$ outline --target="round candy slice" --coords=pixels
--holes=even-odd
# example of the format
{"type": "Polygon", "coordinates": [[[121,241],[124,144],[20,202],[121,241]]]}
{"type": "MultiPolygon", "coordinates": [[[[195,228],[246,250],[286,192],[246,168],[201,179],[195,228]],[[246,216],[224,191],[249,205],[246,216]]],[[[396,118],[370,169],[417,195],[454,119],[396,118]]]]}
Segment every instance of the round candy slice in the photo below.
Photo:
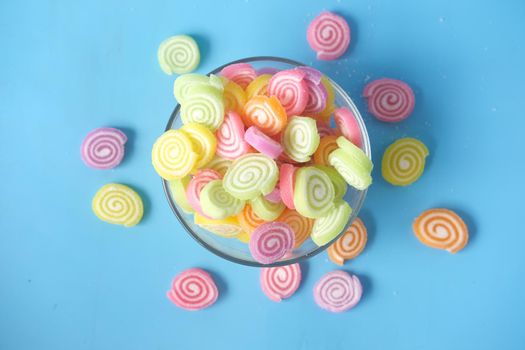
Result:
{"type": "Polygon", "coordinates": [[[243,120],[246,126],[255,126],[269,136],[273,136],[279,133],[284,127],[287,121],[287,115],[285,110],[277,98],[273,96],[269,97],[260,95],[251,98],[245,105],[244,108],[243,120]]]}
{"type": "Polygon", "coordinates": [[[183,131],[177,130],[168,130],[163,135],[158,138],[153,146],[152,153],[152,164],[158,174],[164,179],[169,180],[181,179],[190,173],[195,167],[199,156],[195,151],[194,145],[189,137],[183,131]]]}
{"type": "Polygon", "coordinates": [[[382,174],[385,180],[393,185],[402,186],[407,186],[418,180],[423,173],[425,165],[425,160],[429,153],[427,147],[419,140],[412,138],[403,138],[396,141],[387,148],[383,156],[382,163],[382,174]]]}
{"type": "Polygon", "coordinates": [[[220,74],[228,79],[233,81],[237,84],[244,89],[257,77],[256,71],[250,64],[246,63],[235,63],[237,64],[232,64],[225,67],[221,70],[220,74]]]}
{"type": "Polygon", "coordinates": [[[279,186],[280,190],[281,198],[286,207],[290,209],[296,209],[293,200],[294,196],[295,178],[295,167],[290,164],[284,163],[280,166],[279,179],[279,186]]]}
{"type": "Polygon", "coordinates": [[[193,311],[204,309],[214,304],[218,297],[218,290],[216,285],[211,276],[204,270],[197,268],[192,268],[179,273],[172,282],[172,288],[166,293],[169,300],[179,307],[186,310],[193,311]]]}
{"type": "Polygon", "coordinates": [[[216,171],[212,169],[204,169],[198,171],[189,182],[187,187],[185,196],[189,204],[190,204],[194,211],[204,216],[206,216],[203,212],[201,205],[200,198],[201,192],[205,185],[212,181],[217,180],[223,177],[216,171]]]}
{"type": "Polygon", "coordinates": [[[370,113],[380,120],[386,122],[398,122],[407,118],[413,111],[415,104],[415,97],[413,91],[409,85],[399,80],[385,78],[373,81],[367,84],[363,92],[363,96],[368,99],[368,108],[370,113]]]}
{"type": "Polygon", "coordinates": [[[371,172],[373,168],[373,163],[362,150],[343,136],[339,136],[336,141],[338,146],[349,155],[353,158],[360,164],[362,168],[369,172],[371,172]]]}
{"type": "Polygon", "coordinates": [[[313,115],[323,112],[326,106],[327,94],[326,89],[321,81],[322,73],[313,68],[305,66],[295,68],[302,71],[305,73],[305,79],[307,87],[308,93],[308,101],[304,110],[302,113],[305,115],[313,115]]]}
{"type": "Polygon", "coordinates": [[[229,217],[224,219],[218,220],[207,218],[196,212],[194,215],[194,223],[199,226],[212,233],[222,237],[229,238],[236,237],[242,233],[242,229],[236,217],[229,217]]]}
{"type": "Polygon", "coordinates": [[[262,268],[260,277],[261,285],[263,292],[273,301],[279,302],[292,296],[299,287],[301,280],[301,269],[299,263],[289,265],[274,267],[262,268]]]}
{"type": "Polygon", "coordinates": [[[285,208],[284,204],[282,202],[274,203],[269,201],[262,196],[259,196],[251,200],[251,205],[256,215],[262,219],[266,221],[272,221],[279,217],[285,208]]]}
{"type": "Polygon", "coordinates": [[[323,217],[332,211],[334,204],[335,193],[333,184],[331,180],[325,172],[315,167],[304,167],[297,170],[295,176],[294,201],[295,209],[302,215],[309,218],[319,218],[323,217]]]}
{"type": "Polygon", "coordinates": [[[312,118],[307,117],[293,116],[289,121],[284,130],[283,137],[283,145],[285,154],[293,160],[297,162],[307,162],[310,160],[310,156],[315,152],[320,142],[320,138],[317,129],[316,121],[312,118]]]}
{"type": "Polygon", "coordinates": [[[275,221],[287,223],[292,229],[294,233],[295,237],[295,243],[294,248],[300,247],[309,237],[311,233],[314,221],[299,214],[297,211],[289,209],[285,209],[281,215],[275,221]]]}
{"type": "Polygon", "coordinates": [[[274,159],[278,158],[283,151],[282,145],[265,134],[255,126],[250,126],[246,131],[244,136],[244,140],[255,149],[260,152],[274,159]]]}
{"type": "Polygon", "coordinates": [[[217,77],[213,75],[208,76],[200,74],[185,74],[181,75],[175,80],[173,89],[174,95],[177,101],[182,104],[188,96],[188,90],[193,86],[199,85],[208,86],[212,86],[216,88],[220,91],[223,91],[222,81],[217,77]],[[217,83],[217,78],[219,80],[217,83]]]}
{"type": "Polygon", "coordinates": [[[315,164],[324,165],[329,165],[329,161],[328,158],[331,152],[337,149],[338,147],[336,140],[337,140],[337,136],[330,135],[332,136],[326,136],[321,138],[318,146],[313,156],[313,160],[315,164]]]}
{"type": "Polygon", "coordinates": [[[338,239],[327,248],[328,255],[331,261],[339,265],[344,265],[345,260],[353,259],[361,253],[367,242],[367,231],[365,226],[360,218],[356,218],[352,223],[338,239]]]}
{"type": "Polygon", "coordinates": [[[227,159],[236,159],[245,154],[248,153],[249,145],[244,139],[245,133],[244,126],[240,117],[236,112],[230,111],[225,117],[223,123],[216,132],[217,144],[216,152],[220,156],[227,159]]]}
{"type": "Polygon", "coordinates": [[[232,81],[227,81],[224,86],[224,90],[223,95],[224,101],[225,111],[234,111],[241,114],[244,106],[246,102],[246,95],[242,87],[232,81]]]}
{"type": "Polygon", "coordinates": [[[254,230],[250,238],[249,249],[254,259],[261,264],[269,264],[279,260],[294,247],[294,233],[289,225],[281,222],[270,222],[261,225],[254,230]]]}
{"type": "Polygon", "coordinates": [[[200,201],[203,213],[207,216],[217,220],[224,219],[228,217],[236,215],[242,211],[245,205],[245,201],[237,199],[224,190],[222,180],[213,180],[204,186],[200,194],[200,201]]]}
{"type": "Polygon", "coordinates": [[[332,151],[329,156],[330,165],[332,165],[345,180],[350,185],[359,190],[364,190],[369,187],[372,182],[370,171],[365,168],[366,165],[359,163],[351,154],[340,148],[339,149],[332,151]]]}
{"type": "Polygon", "coordinates": [[[305,79],[305,72],[298,70],[284,70],[273,75],[268,84],[267,91],[270,96],[276,96],[289,116],[296,115],[300,115],[304,110],[308,102],[309,97],[308,86],[305,79]]]}
{"type": "Polygon", "coordinates": [[[115,183],[111,183],[105,185],[98,190],[92,201],[92,209],[96,216],[103,221],[113,224],[122,225],[126,227],[136,226],[141,220],[143,215],[143,203],[141,198],[134,190],[127,186],[115,183]]]}
{"type": "Polygon", "coordinates": [[[341,200],[336,202],[333,208],[329,211],[327,215],[315,220],[312,230],[311,239],[319,246],[323,246],[329,243],[341,233],[350,218],[353,209],[344,201],[341,200]]]}
{"type": "Polygon", "coordinates": [[[324,275],[316,284],[313,291],[315,301],[321,308],[334,313],[346,311],[356,306],[360,301],[362,294],[362,286],[357,276],[348,273],[344,271],[336,270],[324,275]]]}
{"type": "Polygon", "coordinates": [[[261,75],[260,75],[249,84],[246,89],[246,97],[248,100],[255,96],[262,95],[267,95],[267,89],[268,83],[272,76],[271,74],[263,74],[261,75]]]}
{"type": "Polygon", "coordinates": [[[110,169],[119,165],[123,159],[125,151],[124,146],[127,140],[126,135],[120,130],[113,128],[97,128],[88,133],[84,139],[81,146],[81,158],[88,167],[99,169],[110,169]]]}
{"type": "Polygon", "coordinates": [[[362,137],[360,128],[356,118],[353,113],[349,108],[345,107],[341,107],[334,111],[334,117],[337,127],[341,132],[344,137],[349,140],[358,147],[362,147],[362,137]]]}
{"type": "Polygon", "coordinates": [[[307,40],[312,49],[317,53],[317,58],[320,60],[333,60],[338,58],[344,54],[350,44],[351,34],[348,24],[344,18],[333,13],[324,11],[311,22],[307,30],[307,40]]]}
{"type": "Polygon", "coordinates": [[[210,162],[214,155],[216,151],[217,141],[213,133],[203,125],[196,123],[189,123],[182,126],[180,130],[184,132],[189,137],[193,144],[193,149],[198,155],[197,161],[195,165],[195,169],[199,169],[202,168],[210,162]]]}
{"type": "Polygon", "coordinates": [[[266,222],[266,221],[259,217],[255,212],[251,204],[247,203],[242,211],[237,216],[238,221],[243,230],[249,234],[251,234],[255,228],[262,224],[266,222]]]}
{"type": "Polygon", "coordinates": [[[188,175],[183,178],[178,180],[173,180],[169,181],[169,186],[171,194],[173,198],[177,204],[184,212],[188,213],[192,213],[195,211],[189,202],[186,196],[186,190],[190,181],[190,177],[188,175]]]}
{"type": "Polygon", "coordinates": [[[278,169],[274,160],[262,154],[257,154],[253,153],[244,155],[234,161],[225,176],[223,184],[226,191],[236,198],[243,200],[251,200],[262,194],[263,195],[269,194],[274,189],[277,182],[278,175],[278,169]]]}
{"type": "Polygon", "coordinates": [[[226,159],[216,155],[206,166],[210,169],[216,170],[222,176],[224,176],[230,166],[231,166],[232,162],[230,159],[226,159]]]}
{"type": "Polygon", "coordinates": [[[424,212],[413,222],[413,230],[417,238],[424,244],[433,248],[442,249],[446,250],[451,253],[456,253],[465,247],[468,242],[468,227],[461,218],[453,211],[446,209],[439,208],[437,209],[431,209],[424,212]]]}
{"type": "Polygon", "coordinates": [[[200,54],[198,46],[194,39],[186,35],[176,35],[178,36],[173,36],[163,41],[160,45],[158,51],[158,60],[161,68],[166,74],[171,75],[175,73],[179,74],[188,73],[196,69],[200,61],[200,54]]]}
{"type": "Polygon", "coordinates": [[[224,112],[223,93],[212,86],[196,85],[188,88],[187,96],[181,106],[180,110],[182,122],[185,124],[195,122],[203,125],[212,131],[214,131],[222,124],[224,117],[224,112]]]}
{"type": "Polygon", "coordinates": [[[332,182],[334,186],[334,200],[344,199],[343,198],[347,191],[347,184],[343,177],[333,168],[328,166],[319,165],[315,165],[315,167],[320,169],[324,171],[328,176],[332,182]]]}

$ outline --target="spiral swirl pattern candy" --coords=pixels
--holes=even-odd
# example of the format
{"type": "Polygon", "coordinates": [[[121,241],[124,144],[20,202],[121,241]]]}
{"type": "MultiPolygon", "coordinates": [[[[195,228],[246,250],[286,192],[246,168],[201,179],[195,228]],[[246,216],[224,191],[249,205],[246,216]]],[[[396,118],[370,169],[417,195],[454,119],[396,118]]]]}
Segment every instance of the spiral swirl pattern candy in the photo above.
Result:
{"type": "Polygon", "coordinates": [[[98,190],[92,201],[92,208],[96,216],[103,221],[113,224],[122,225],[126,227],[130,227],[136,225],[141,221],[143,214],[143,203],[141,197],[133,190],[127,186],[121,184],[111,183],[105,185],[98,190]]]}
{"type": "Polygon", "coordinates": [[[263,264],[270,264],[280,259],[294,247],[294,233],[289,225],[281,222],[270,222],[261,225],[254,230],[250,238],[249,249],[254,259],[263,264]]]}
{"type": "Polygon", "coordinates": [[[341,200],[336,202],[333,208],[329,211],[327,215],[315,220],[312,230],[311,239],[319,246],[323,246],[329,243],[341,233],[350,218],[353,209],[344,201],[341,200]]]}
{"type": "Polygon", "coordinates": [[[321,80],[322,76],[320,72],[315,69],[310,67],[303,66],[295,68],[302,71],[305,73],[305,79],[307,87],[308,93],[308,100],[304,110],[302,113],[305,115],[312,115],[320,113],[324,110],[326,106],[326,102],[328,95],[327,91],[321,80]]]}
{"type": "Polygon", "coordinates": [[[179,74],[188,73],[194,70],[200,62],[200,54],[198,46],[194,39],[186,35],[179,35],[168,38],[161,43],[158,50],[158,60],[161,68],[166,74],[171,75],[175,73],[179,74]]]}
{"type": "Polygon", "coordinates": [[[200,85],[195,85],[188,88],[187,96],[181,106],[180,112],[183,123],[186,124],[193,122],[198,123],[203,125],[212,131],[214,131],[222,124],[224,117],[224,112],[223,93],[212,86],[200,85]]]}
{"type": "Polygon", "coordinates": [[[293,160],[299,162],[305,162],[309,161],[311,156],[316,150],[320,142],[320,138],[317,129],[316,121],[313,118],[294,116],[289,121],[285,128],[283,135],[283,145],[285,154],[293,160]]]}
{"type": "Polygon", "coordinates": [[[193,143],[190,139],[183,131],[177,130],[168,130],[163,135],[158,138],[153,147],[152,152],[152,164],[158,174],[163,178],[167,180],[171,180],[180,179],[189,174],[194,168],[197,162],[199,155],[195,152],[193,143]]]}
{"type": "Polygon", "coordinates": [[[248,233],[251,234],[255,228],[262,224],[266,222],[266,221],[259,217],[255,212],[251,204],[247,203],[244,208],[242,212],[237,215],[238,222],[243,230],[248,233]]]}
{"type": "Polygon", "coordinates": [[[189,137],[193,144],[193,149],[198,155],[197,161],[195,165],[195,169],[203,168],[206,164],[210,162],[216,152],[217,142],[215,135],[208,129],[202,125],[197,123],[190,123],[183,125],[180,130],[184,132],[189,137]]]}
{"type": "Polygon", "coordinates": [[[225,111],[234,111],[241,114],[244,106],[246,102],[246,94],[242,87],[232,81],[227,81],[224,86],[223,97],[224,101],[225,111]]]}
{"type": "Polygon", "coordinates": [[[353,113],[349,108],[345,107],[341,107],[334,111],[334,117],[337,127],[341,132],[342,135],[351,142],[358,147],[362,147],[362,137],[360,128],[356,118],[353,113]]]}
{"type": "Polygon", "coordinates": [[[352,259],[358,256],[364,248],[367,242],[367,231],[364,224],[360,218],[356,218],[352,223],[338,239],[327,248],[328,255],[331,261],[342,266],[346,260],[352,259]]]}
{"type": "Polygon", "coordinates": [[[370,171],[361,163],[344,150],[339,148],[330,153],[329,158],[329,162],[345,180],[350,185],[359,190],[364,190],[369,187],[372,182],[370,171]]]}
{"type": "Polygon", "coordinates": [[[334,200],[336,201],[343,198],[347,191],[347,184],[344,179],[333,167],[321,165],[315,165],[315,167],[325,172],[328,176],[332,182],[334,186],[334,200]]]}
{"type": "Polygon", "coordinates": [[[225,219],[225,218],[236,215],[242,211],[245,205],[245,201],[237,199],[224,190],[222,180],[213,180],[204,186],[200,194],[200,201],[203,213],[207,216],[217,220],[225,219]]]}
{"type": "Polygon", "coordinates": [[[201,310],[210,306],[216,302],[219,293],[216,285],[211,276],[204,270],[197,268],[192,268],[179,273],[172,282],[172,287],[167,293],[168,299],[180,308],[191,311],[201,310]]]}
{"type": "Polygon", "coordinates": [[[371,172],[373,168],[373,163],[364,152],[364,151],[344,137],[345,136],[341,136],[337,138],[336,142],[340,149],[341,149],[350,156],[357,161],[362,168],[367,171],[371,172]]]}
{"type": "Polygon", "coordinates": [[[287,121],[287,115],[285,110],[277,98],[273,96],[269,97],[260,95],[252,98],[245,104],[243,118],[244,122],[246,126],[255,126],[269,136],[273,136],[279,133],[284,127],[287,121]]]}
{"type": "Polygon", "coordinates": [[[305,77],[305,72],[298,70],[285,70],[277,73],[271,78],[268,84],[267,91],[270,96],[276,96],[289,116],[296,115],[300,115],[304,110],[308,102],[309,97],[308,86],[305,77]]]}
{"type": "Polygon", "coordinates": [[[236,112],[230,111],[225,117],[223,123],[216,132],[217,144],[217,150],[216,148],[217,155],[227,159],[236,159],[245,154],[248,153],[249,147],[248,143],[244,139],[245,132],[244,130],[244,126],[240,117],[236,112]]]}
{"type": "Polygon", "coordinates": [[[350,44],[351,36],[351,32],[347,22],[344,18],[333,13],[325,11],[316,17],[310,24],[307,30],[307,40],[312,49],[317,53],[317,58],[320,60],[333,60],[338,58],[344,54],[350,44]]]}
{"type": "Polygon", "coordinates": [[[228,79],[233,81],[237,84],[244,90],[257,76],[255,69],[251,65],[247,63],[238,63],[236,64],[232,64],[225,67],[221,70],[220,74],[228,79]]]}
{"type": "Polygon", "coordinates": [[[307,218],[301,215],[297,211],[286,208],[283,212],[275,221],[287,223],[292,229],[294,233],[295,237],[295,243],[294,248],[300,247],[310,236],[312,229],[314,221],[313,219],[307,218]]]}
{"type": "Polygon", "coordinates": [[[186,99],[188,95],[188,92],[192,86],[200,85],[207,86],[212,86],[218,89],[219,91],[223,91],[222,81],[217,77],[213,75],[208,76],[200,74],[185,74],[180,76],[174,81],[173,92],[175,97],[178,102],[182,104],[186,99]],[[219,82],[216,82],[218,78],[219,82]]]}
{"type": "Polygon", "coordinates": [[[279,183],[281,198],[286,207],[290,209],[296,209],[293,201],[295,182],[295,167],[290,164],[283,163],[280,167],[279,176],[279,183]]]}
{"type": "Polygon", "coordinates": [[[81,158],[87,166],[98,169],[110,169],[119,165],[123,159],[125,151],[124,146],[127,140],[126,135],[120,130],[113,128],[97,128],[88,133],[84,139],[81,146],[81,158]]]}
{"type": "Polygon", "coordinates": [[[267,95],[267,89],[268,83],[272,76],[273,75],[267,74],[264,74],[260,75],[249,84],[246,89],[246,97],[248,100],[255,96],[262,95],[267,95]]]}
{"type": "Polygon", "coordinates": [[[262,290],[271,300],[279,302],[292,296],[299,287],[301,280],[301,269],[299,263],[289,265],[266,268],[262,268],[260,278],[262,290]]]}
{"type": "Polygon", "coordinates": [[[425,164],[425,160],[429,153],[427,147],[419,140],[412,138],[403,138],[396,141],[387,148],[383,156],[382,163],[382,174],[385,180],[394,185],[401,186],[407,186],[418,180],[424,170],[425,164]]]}
{"type": "Polygon", "coordinates": [[[325,216],[332,210],[335,193],[334,187],[332,182],[326,173],[319,169],[314,167],[304,167],[297,170],[295,176],[294,201],[295,209],[302,215],[309,218],[319,218],[325,216]]]}
{"type": "Polygon", "coordinates": [[[328,158],[331,152],[337,149],[338,147],[336,140],[337,140],[337,136],[329,135],[331,136],[326,136],[321,138],[318,146],[313,156],[313,160],[315,164],[324,165],[329,165],[329,161],[328,158]]]}
{"type": "Polygon", "coordinates": [[[193,209],[193,210],[202,215],[205,216],[207,215],[203,213],[200,200],[200,196],[203,188],[210,182],[216,180],[223,178],[218,172],[212,169],[202,169],[197,172],[189,182],[186,188],[186,199],[193,209]]]}
{"type": "Polygon", "coordinates": [[[446,250],[451,253],[456,253],[465,247],[468,242],[468,227],[461,218],[454,212],[447,209],[440,208],[436,209],[431,209],[424,212],[413,222],[413,230],[417,238],[424,244],[434,248],[446,250]]]}
{"type": "Polygon", "coordinates": [[[368,108],[370,113],[380,120],[386,122],[398,122],[407,118],[413,111],[415,104],[415,98],[414,93],[409,85],[399,80],[383,78],[378,80],[373,81],[367,84],[363,92],[363,97],[368,98],[368,108]]]}
{"type": "Polygon", "coordinates": [[[255,197],[257,198],[251,200],[251,205],[256,215],[262,219],[266,221],[272,221],[279,217],[285,208],[284,204],[280,201],[276,203],[269,201],[262,196],[255,197]]]}
{"type": "Polygon", "coordinates": [[[247,154],[242,156],[234,161],[224,177],[224,184],[225,190],[235,197],[242,200],[251,200],[261,194],[264,195],[269,194],[275,187],[278,176],[278,169],[274,160],[262,154],[247,154]]]}
{"type": "Polygon", "coordinates": [[[229,167],[231,166],[232,162],[230,159],[226,159],[216,155],[206,166],[207,168],[215,170],[223,177],[226,173],[229,167]]]}
{"type": "Polygon", "coordinates": [[[184,212],[188,213],[192,213],[195,211],[189,202],[186,195],[186,190],[189,184],[190,180],[190,176],[185,176],[184,178],[177,180],[170,180],[169,185],[170,191],[173,198],[177,204],[184,212]]]}
{"type": "Polygon", "coordinates": [[[207,218],[196,212],[194,216],[194,220],[195,224],[210,232],[222,237],[229,238],[237,237],[238,235],[242,233],[242,229],[236,217],[229,217],[224,219],[218,220],[207,218]]]}
{"type": "Polygon", "coordinates": [[[315,301],[321,308],[334,313],[346,311],[356,306],[359,302],[362,296],[362,286],[357,276],[351,275],[345,271],[335,270],[324,275],[316,284],[313,291],[315,301]]]}

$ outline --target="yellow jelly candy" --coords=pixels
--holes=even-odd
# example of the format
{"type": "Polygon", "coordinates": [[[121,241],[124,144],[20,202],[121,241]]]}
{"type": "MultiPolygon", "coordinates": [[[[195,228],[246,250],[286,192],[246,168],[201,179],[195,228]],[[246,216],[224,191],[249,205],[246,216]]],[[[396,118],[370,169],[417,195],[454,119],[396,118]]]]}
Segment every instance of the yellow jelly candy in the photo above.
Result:
{"type": "Polygon", "coordinates": [[[190,176],[185,176],[184,178],[177,180],[173,180],[169,181],[169,187],[173,198],[178,205],[187,213],[193,213],[194,210],[188,201],[186,195],[186,189],[190,180],[190,176]]]}
{"type": "Polygon", "coordinates": [[[250,83],[247,87],[246,90],[246,99],[248,100],[255,96],[260,95],[267,95],[267,89],[268,83],[272,76],[273,75],[267,74],[262,74],[252,81],[250,83]]]}
{"type": "Polygon", "coordinates": [[[183,126],[182,126],[181,130],[188,135],[193,144],[195,152],[198,154],[198,159],[193,170],[200,169],[207,165],[212,159],[215,153],[216,149],[217,141],[215,135],[208,129],[204,126],[200,124],[196,123],[189,123],[183,126]]]}
{"type": "Polygon", "coordinates": [[[239,235],[242,231],[242,230],[236,217],[229,217],[225,219],[219,220],[208,219],[201,215],[195,212],[194,219],[194,223],[207,230],[217,235],[230,238],[239,235]]]}
{"type": "Polygon", "coordinates": [[[243,110],[244,106],[246,102],[246,95],[244,91],[241,86],[232,81],[223,78],[224,90],[223,94],[224,102],[224,111],[226,112],[230,111],[234,111],[240,114],[243,110]]]}
{"type": "Polygon", "coordinates": [[[143,205],[141,197],[135,191],[129,187],[121,184],[113,183],[105,185],[98,190],[92,201],[92,208],[96,216],[103,221],[113,224],[122,225],[128,227],[136,225],[141,221],[143,214],[143,205]]]}
{"type": "Polygon", "coordinates": [[[152,164],[158,174],[164,179],[169,180],[181,179],[190,173],[194,168],[199,157],[190,138],[183,131],[177,130],[168,130],[163,135],[158,138],[153,146],[152,153],[152,164]]]}
{"type": "Polygon", "coordinates": [[[429,153],[427,147],[420,141],[416,139],[407,137],[398,140],[389,146],[384,153],[382,161],[382,174],[385,180],[394,185],[401,186],[407,186],[418,180],[424,170],[425,164],[425,160],[429,153]]]}

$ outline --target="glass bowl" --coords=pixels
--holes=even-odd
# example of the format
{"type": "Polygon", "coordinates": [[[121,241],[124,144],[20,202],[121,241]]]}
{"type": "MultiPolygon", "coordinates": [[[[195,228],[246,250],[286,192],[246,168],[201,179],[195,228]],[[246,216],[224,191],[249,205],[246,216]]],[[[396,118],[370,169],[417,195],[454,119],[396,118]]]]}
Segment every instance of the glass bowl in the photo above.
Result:
{"type": "MultiPolygon", "coordinates": [[[[188,234],[209,251],[225,259],[241,264],[258,267],[268,267],[285,265],[303,261],[325,250],[330,244],[319,247],[310,239],[306,240],[302,245],[280,260],[271,264],[262,264],[254,260],[251,255],[247,244],[233,238],[227,238],[216,235],[200,227],[194,223],[193,214],[187,214],[176,204],[169,189],[169,182],[163,179],[163,186],[169,205],[177,218],[188,234]]],[[[280,70],[289,69],[305,65],[299,62],[288,59],[276,57],[250,57],[230,62],[213,70],[208,74],[218,74],[226,66],[236,63],[251,63],[256,69],[267,68],[275,68],[280,70]]],[[[371,157],[370,143],[365,124],[358,110],[352,100],[338,84],[329,79],[334,89],[336,107],[347,107],[352,110],[360,126],[363,143],[362,147],[367,156],[371,157]]],[[[345,228],[349,226],[358,215],[366,196],[366,191],[359,191],[349,186],[344,198],[354,210],[345,228]]],[[[167,123],[166,130],[177,129],[183,125],[180,116],[180,105],[177,105],[167,123]]]]}

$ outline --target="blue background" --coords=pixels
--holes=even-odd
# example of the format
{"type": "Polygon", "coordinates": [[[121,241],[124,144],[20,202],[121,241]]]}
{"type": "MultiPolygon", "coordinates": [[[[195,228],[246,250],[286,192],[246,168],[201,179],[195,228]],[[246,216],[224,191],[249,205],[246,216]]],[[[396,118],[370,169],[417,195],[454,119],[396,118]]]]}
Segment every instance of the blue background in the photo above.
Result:
{"type": "Polygon", "coordinates": [[[525,277],[523,216],[524,130],[525,1],[519,1],[211,1],[1,1],[0,10],[0,349],[276,349],[362,349],[525,349],[525,277]],[[385,76],[404,79],[415,88],[418,102],[411,118],[397,125],[382,124],[364,113],[377,166],[387,144],[405,135],[421,138],[431,150],[426,171],[419,181],[406,189],[390,186],[381,178],[379,165],[374,171],[374,182],[361,215],[369,230],[369,242],[363,254],[343,268],[358,275],[364,283],[364,296],[357,308],[343,314],[331,314],[318,308],[312,299],[312,287],[322,274],[336,268],[323,253],[303,265],[305,279],[295,296],[280,304],[269,301],[259,289],[259,270],[227,262],[205,251],[182,230],[166,203],[159,178],[150,165],[150,149],[156,137],[160,135],[175,104],[172,94],[173,77],[162,73],[155,58],[158,45],[165,37],[184,32],[195,36],[200,44],[203,59],[198,71],[204,73],[230,60],[253,55],[275,55],[297,59],[322,70],[349,91],[362,111],[367,109],[359,95],[367,80],[385,76]],[[422,210],[440,205],[455,209],[466,219],[472,233],[469,245],[455,256],[419,244],[411,230],[411,222],[422,210]],[[102,223],[91,213],[90,199],[102,184],[117,181],[136,187],[145,200],[146,213],[141,225],[128,229],[102,223]],[[319,63],[304,38],[308,22],[323,9],[335,10],[347,17],[352,29],[352,45],[342,60],[319,63]],[[173,277],[181,270],[195,266],[210,270],[218,282],[222,296],[212,308],[193,314],[171,305],[164,295],[173,277]],[[79,149],[83,136],[93,128],[108,125],[124,128],[130,138],[124,163],[113,171],[97,171],[86,167],[80,160],[79,149]]]}

